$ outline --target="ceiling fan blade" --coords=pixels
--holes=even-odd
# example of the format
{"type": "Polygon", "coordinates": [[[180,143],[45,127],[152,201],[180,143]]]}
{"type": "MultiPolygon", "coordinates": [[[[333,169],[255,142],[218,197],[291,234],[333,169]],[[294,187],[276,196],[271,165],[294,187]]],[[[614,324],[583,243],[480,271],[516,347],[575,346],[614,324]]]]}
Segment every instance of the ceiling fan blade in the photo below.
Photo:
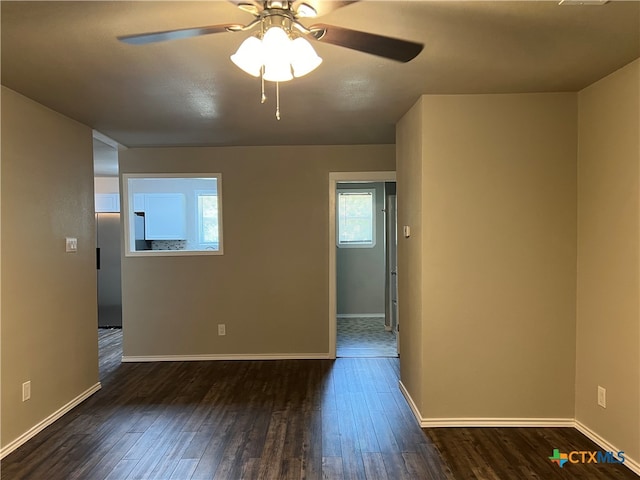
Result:
{"type": "Polygon", "coordinates": [[[228,24],[216,25],[182,29],[127,35],[116,37],[121,41],[129,44],[140,45],[157,42],[194,37],[198,36],[231,31],[243,27],[240,25],[228,24]]]}
{"type": "Polygon", "coordinates": [[[310,27],[311,35],[317,40],[322,42],[340,46],[401,62],[408,62],[417,56],[422,50],[425,45],[413,42],[375,34],[363,32],[330,25],[317,24],[310,27]]]}

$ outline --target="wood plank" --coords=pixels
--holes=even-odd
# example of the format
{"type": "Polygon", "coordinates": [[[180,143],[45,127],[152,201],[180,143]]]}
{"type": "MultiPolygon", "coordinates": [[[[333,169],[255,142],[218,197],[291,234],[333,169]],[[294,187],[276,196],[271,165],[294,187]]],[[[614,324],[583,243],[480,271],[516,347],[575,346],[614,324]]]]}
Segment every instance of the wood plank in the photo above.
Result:
{"type": "Polygon", "coordinates": [[[261,458],[258,478],[268,480],[278,480],[280,475],[282,459],[283,459],[283,449],[287,426],[287,420],[283,413],[279,411],[273,413],[271,419],[267,433],[261,458]]]}
{"type": "Polygon", "coordinates": [[[191,477],[192,480],[210,480],[215,473],[222,458],[222,454],[227,444],[228,439],[234,419],[231,415],[221,419],[217,430],[210,432],[210,439],[202,455],[198,464],[191,477]]]}
{"type": "Polygon", "coordinates": [[[334,411],[325,413],[323,410],[322,417],[322,454],[329,457],[337,457],[341,456],[341,446],[340,431],[338,421],[338,414],[334,411]]]}
{"type": "Polygon", "coordinates": [[[252,423],[252,418],[249,412],[237,416],[237,420],[229,434],[225,450],[222,454],[221,460],[215,472],[214,479],[223,480],[240,477],[242,468],[241,461],[246,442],[249,435],[249,430],[252,423]]]}
{"type": "MultiPolygon", "coordinates": [[[[390,478],[387,474],[382,455],[381,453],[363,453],[363,460],[365,472],[367,480],[386,480],[390,478]]],[[[414,477],[417,479],[422,477],[414,477]]]]}
{"type": "Polygon", "coordinates": [[[401,453],[383,453],[382,455],[387,474],[391,478],[395,480],[413,480],[416,478],[411,476],[406,467],[404,463],[404,459],[401,453]]]}
{"type": "Polygon", "coordinates": [[[302,433],[301,460],[300,477],[309,480],[318,479],[322,478],[323,435],[323,426],[322,415],[320,411],[312,410],[307,412],[304,422],[305,427],[302,433]]]}
{"type": "Polygon", "coordinates": [[[181,480],[190,479],[197,466],[198,461],[194,459],[180,459],[177,463],[176,467],[169,478],[169,480],[181,480]]]}
{"type": "MultiPolygon", "coordinates": [[[[380,448],[374,427],[374,423],[366,402],[364,393],[360,392],[354,392],[348,396],[351,406],[354,424],[359,442],[361,452],[380,452],[380,448]]],[[[374,417],[379,417],[378,413],[374,413],[374,417]]]]}
{"type": "Polygon", "coordinates": [[[323,480],[344,480],[343,467],[343,461],[341,457],[323,457],[322,462],[322,476],[323,480]]]}
{"type": "Polygon", "coordinates": [[[101,457],[98,463],[91,469],[83,468],[78,470],[77,474],[69,476],[72,478],[79,478],[102,479],[106,478],[110,473],[123,458],[126,453],[137,441],[142,434],[135,431],[135,433],[126,433],[122,436],[120,441],[111,448],[105,455],[101,457]]]}

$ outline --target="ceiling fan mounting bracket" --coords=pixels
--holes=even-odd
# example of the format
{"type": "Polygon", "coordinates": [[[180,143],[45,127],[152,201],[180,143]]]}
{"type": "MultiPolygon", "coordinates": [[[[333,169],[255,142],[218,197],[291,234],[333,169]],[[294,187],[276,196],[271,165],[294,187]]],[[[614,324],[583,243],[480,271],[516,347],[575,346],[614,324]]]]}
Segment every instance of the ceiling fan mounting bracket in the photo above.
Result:
{"type": "MultiPolygon", "coordinates": [[[[309,29],[298,21],[296,13],[290,9],[290,2],[280,2],[287,4],[287,7],[272,6],[271,4],[265,5],[265,8],[260,11],[256,11],[254,14],[257,18],[252,22],[244,26],[232,25],[227,28],[228,32],[250,31],[260,26],[263,33],[272,27],[281,27],[289,36],[296,37],[296,30],[303,35],[311,35],[316,39],[321,38],[324,34],[324,30],[319,34],[309,29]]],[[[248,10],[239,5],[243,10],[248,11],[248,10]]]]}

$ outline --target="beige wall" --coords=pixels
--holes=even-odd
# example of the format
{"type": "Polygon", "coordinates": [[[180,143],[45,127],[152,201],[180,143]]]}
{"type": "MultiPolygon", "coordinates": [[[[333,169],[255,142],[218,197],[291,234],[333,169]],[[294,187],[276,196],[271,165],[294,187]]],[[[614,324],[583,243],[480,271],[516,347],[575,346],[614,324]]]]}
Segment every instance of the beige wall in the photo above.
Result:
{"type": "MultiPolygon", "coordinates": [[[[430,419],[463,418],[573,418],[575,357],[576,174],[577,104],[575,94],[528,94],[510,95],[422,96],[421,105],[422,170],[398,155],[398,178],[421,177],[422,203],[422,256],[409,259],[422,265],[421,280],[418,272],[405,281],[422,281],[422,298],[411,297],[413,302],[421,302],[423,359],[421,376],[422,394],[415,399],[423,417],[430,419]]],[[[404,322],[403,312],[414,308],[400,292],[401,326],[404,322]]],[[[403,362],[403,374],[411,376],[414,365],[403,362]]],[[[404,143],[417,145],[420,141],[410,137],[404,143]]]]}
{"type": "Polygon", "coordinates": [[[640,206],[639,201],[640,59],[587,88],[579,93],[578,229],[577,330],[576,419],[636,460],[640,460],[640,286],[639,282],[640,248],[639,226],[640,206]],[[597,385],[607,389],[607,409],[597,406],[597,385]]]}
{"type": "Polygon", "coordinates": [[[423,208],[422,161],[423,149],[422,126],[422,97],[403,117],[398,123],[396,131],[396,156],[398,245],[397,249],[398,261],[398,292],[399,340],[401,379],[404,386],[410,393],[417,405],[421,405],[423,388],[422,375],[424,368],[423,345],[422,298],[422,259],[423,253],[422,216],[423,208]],[[411,234],[409,238],[405,238],[402,232],[405,225],[410,226],[411,234]]]}
{"type": "Polygon", "coordinates": [[[328,299],[328,200],[330,171],[386,171],[395,169],[394,145],[370,146],[167,148],[130,149],[120,153],[120,173],[175,172],[210,172],[222,174],[224,256],[122,258],[124,356],[220,355],[239,354],[327,354],[329,350],[328,299]],[[226,337],[217,336],[217,323],[226,323],[226,337]]]}
{"type": "Polygon", "coordinates": [[[98,382],[95,248],[93,201],[92,136],[91,129],[56,113],[2,86],[2,183],[1,187],[2,249],[2,276],[1,403],[1,446],[5,446],[87,390],[98,382]],[[78,253],[65,254],[66,236],[78,237],[78,253]],[[22,382],[31,380],[31,400],[21,402],[22,382]]]}

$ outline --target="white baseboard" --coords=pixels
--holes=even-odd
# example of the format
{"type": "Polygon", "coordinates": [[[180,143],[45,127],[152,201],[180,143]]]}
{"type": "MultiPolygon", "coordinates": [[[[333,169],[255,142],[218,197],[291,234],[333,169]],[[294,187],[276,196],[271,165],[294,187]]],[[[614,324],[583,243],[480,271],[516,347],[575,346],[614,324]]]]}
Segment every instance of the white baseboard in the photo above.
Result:
{"type": "MultiPolygon", "coordinates": [[[[417,406],[403,383],[400,380],[399,387],[421,428],[448,427],[571,427],[576,429],[606,451],[617,452],[621,450],[609,442],[580,422],[573,418],[427,418],[422,416],[417,406]]],[[[625,455],[625,460],[623,464],[633,472],[640,476],[640,462],[625,455]]]]}
{"type": "Polygon", "coordinates": [[[145,362],[169,362],[192,361],[220,361],[229,360],[238,361],[249,360],[253,361],[258,360],[290,360],[329,359],[336,358],[327,353],[319,353],[307,354],[302,353],[298,354],[218,354],[196,355],[178,355],[126,356],[122,355],[122,363],[145,362]]]}
{"type": "Polygon", "coordinates": [[[422,422],[423,424],[423,419],[420,412],[418,408],[402,381],[399,381],[399,388],[401,392],[405,398],[420,427],[423,427],[422,422]]]}
{"type": "Polygon", "coordinates": [[[502,428],[513,427],[574,427],[574,421],[570,418],[530,418],[526,417],[520,418],[500,418],[492,417],[488,418],[478,417],[463,418],[427,418],[423,419],[421,426],[425,428],[454,427],[498,427],[502,428]]]}
{"type": "Polygon", "coordinates": [[[53,413],[1,449],[0,450],[0,460],[18,448],[61,417],[75,407],[81,403],[96,392],[101,389],[101,384],[98,382],[53,413]]]}
{"type": "Polygon", "coordinates": [[[414,401],[403,383],[399,381],[399,386],[401,391],[408,403],[421,428],[448,427],[574,427],[575,423],[574,419],[570,418],[472,418],[431,418],[423,417],[414,401]]]}
{"type": "Polygon", "coordinates": [[[385,314],[383,313],[358,313],[354,314],[337,314],[336,317],[341,319],[360,318],[385,318],[385,314]]]}
{"type": "MultiPolygon", "coordinates": [[[[606,451],[617,452],[621,450],[616,447],[579,421],[575,419],[575,428],[599,446],[606,451]]],[[[624,465],[634,472],[636,474],[640,476],[640,462],[631,458],[625,453],[624,465]]]]}

